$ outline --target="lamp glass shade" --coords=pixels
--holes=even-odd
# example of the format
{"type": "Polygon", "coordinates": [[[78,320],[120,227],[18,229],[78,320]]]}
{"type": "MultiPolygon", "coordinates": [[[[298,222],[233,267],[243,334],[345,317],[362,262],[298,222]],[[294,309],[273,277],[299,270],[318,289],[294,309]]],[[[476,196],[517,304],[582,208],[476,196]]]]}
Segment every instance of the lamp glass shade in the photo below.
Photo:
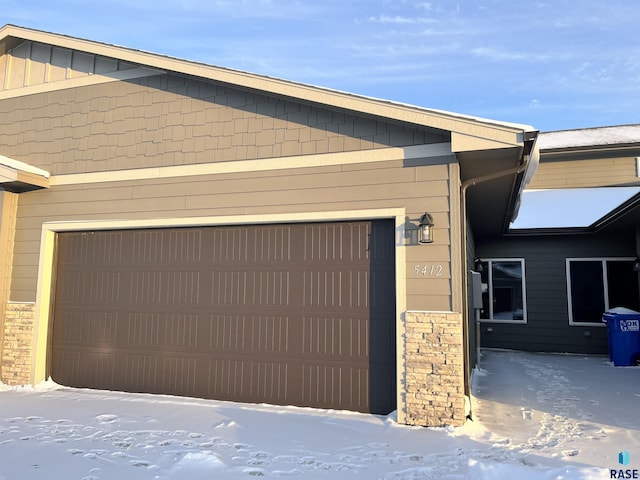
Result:
{"type": "Polygon", "coordinates": [[[430,214],[426,213],[421,217],[419,226],[418,237],[419,243],[432,243],[434,240],[433,232],[434,232],[433,226],[434,228],[433,220],[430,214]]]}

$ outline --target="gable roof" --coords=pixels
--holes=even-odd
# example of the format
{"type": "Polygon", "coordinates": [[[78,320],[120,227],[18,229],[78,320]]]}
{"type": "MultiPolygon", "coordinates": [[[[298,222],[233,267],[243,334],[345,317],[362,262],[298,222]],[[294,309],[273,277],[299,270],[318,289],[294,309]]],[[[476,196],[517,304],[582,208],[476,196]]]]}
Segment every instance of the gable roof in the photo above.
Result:
{"type": "Polygon", "coordinates": [[[211,65],[114,45],[11,25],[0,28],[0,57],[25,41],[51,45],[130,63],[142,67],[190,75],[256,91],[290,98],[314,104],[337,108],[416,125],[451,132],[453,153],[474,150],[487,150],[500,148],[521,147],[525,141],[525,133],[537,131],[532,126],[492,120],[434,109],[430,109],[349,93],[211,65]]]}
{"type": "Polygon", "coordinates": [[[611,148],[628,146],[640,144],[640,124],[633,124],[629,125],[609,126],[544,132],[540,132],[538,145],[541,151],[545,152],[558,151],[565,151],[579,149],[611,148]]]}
{"type": "Polygon", "coordinates": [[[374,98],[176,58],[134,49],[11,25],[0,28],[0,69],[7,72],[6,78],[16,82],[6,85],[0,82],[0,100],[8,98],[96,84],[166,74],[186,76],[227,86],[234,89],[247,91],[327,109],[431,131],[451,139],[446,148],[458,159],[461,181],[474,187],[469,191],[467,213],[474,232],[477,236],[499,235],[506,231],[518,208],[520,194],[537,167],[536,129],[527,125],[504,122],[374,98]],[[40,75],[37,85],[31,83],[34,71],[40,75]],[[65,61],[54,64],[53,56],[63,56],[65,61]],[[54,70],[55,78],[49,78],[48,72],[54,70]]]}

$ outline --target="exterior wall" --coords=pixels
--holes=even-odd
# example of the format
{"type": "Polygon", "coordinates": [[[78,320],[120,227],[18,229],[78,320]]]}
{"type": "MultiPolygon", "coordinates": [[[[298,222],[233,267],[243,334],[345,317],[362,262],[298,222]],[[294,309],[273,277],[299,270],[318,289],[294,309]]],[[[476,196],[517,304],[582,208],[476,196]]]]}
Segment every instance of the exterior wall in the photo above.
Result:
{"type": "Polygon", "coordinates": [[[4,337],[2,347],[1,368],[2,374],[0,379],[4,383],[10,385],[22,385],[30,383],[33,352],[33,340],[35,307],[34,303],[9,303],[4,314],[4,337]]]}
{"type": "Polygon", "coordinates": [[[398,373],[412,372],[412,388],[398,405],[408,422],[418,425],[461,424],[464,420],[464,370],[461,314],[462,298],[459,219],[459,169],[446,135],[258,95],[177,76],[161,76],[50,92],[0,100],[0,150],[3,154],[52,172],[52,188],[20,194],[18,201],[10,301],[26,305],[37,301],[37,323],[34,334],[33,308],[6,324],[3,360],[18,370],[6,370],[5,378],[14,383],[40,380],[45,373],[38,361],[44,365],[50,286],[42,277],[51,277],[53,263],[43,265],[43,258],[53,259],[53,233],[44,241],[43,227],[57,221],[74,229],[86,222],[96,228],[115,228],[119,225],[148,225],[149,219],[164,225],[213,218],[216,224],[289,221],[302,222],[338,217],[344,212],[403,211],[404,223],[399,223],[396,250],[397,265],[398,339],[403,338],[405,310],[426,311],[411,322],[423,325],[412,331],[411,355],[398,354],[398,373]],[[194,169],[192,175],[136,176],[143,168],[222,164],[231,166],[258,159],[253,168],[205,173],[194,169]],[[436,243],[420,246],[415,232],[420,217],[426,210],[434,217],[436,243]],[[446,145],[431,156],[399,157],[394,148],[438,143],[446,145]],[[26,348],[28,335],[34,336],[35,353],[26,348]],[[359,153],[359,162],[351,162],[345,152],[359,153]],[[298,165],[310,158],[319,160],[312,167],[298,165]],[[83,175],[98,172],[87,184],[83,175]],[[29,370],[32,356],[37,356],[34,369],[29,370]],[[429,323],[430,334],[420,329],[429,323]],[[13,334],[20,329],[20,344],[13,334]],[[107,173],[122,173],[117,179],[107,173]]]}
{"type": "Polygon", "coordinates": [[[404,208],[411,228],[426,209],[433,214],[436,227],[436,242],[431,245],[419,245],[411,239],[406,250],[407,304],[410,309],[451,311],[449,216],[449,172],[447,163],[404,168],[402,160],[370,164],[337,166],[237,174],[230,174],[84,185],[55,186],[50,190],[42,190],[20,195],[19,200],[11,300],[35,302],[39,261],[41,229],[44,222],[66,221],[160,219],[218,216],[224,216],[232,223],[236,217],[272,214],[298,214],[302,222],[306,213],[371,209],[404,208]],[[435,266],[432,275],[413,276],[410,270],[416,265],[435,266]]]}
{"type": "Polygon", "coordinates": [[[432,132],[388,123],[247,92],[175,75],[160,75],[151,77],[76,88],[0,100],[0,150],[4,155],[46,170],[54,175],[268,158],[374,149],[392,146],[405,146],[445,142],[449,139],[441,132],[432,132]]]}
{"type": "Polygon", "coordinates": [[[406,315],[405,349],[406,353],[406,368],[404,376],[405,390],[404,409],[398,412],[400,422],[411,425],[430,426],[461,425],[465,422],[464,379],[464,348],[462,340],[462,319],[460,313],[441,313],[408,311],[406,315]]]}
{"type": "Polygon", "coordinates": [[[532,351],[583,353],[606,353],[608,349],[606,326],[569,326],[566,267],[566,257],[636,257],[635,236],[631,234],[625,235],[599,234],[595,235],[577,235],[506,238],[490,243],[477,246],[477,256],[484,258],[525,258],[527,317],[527,324],[511,324],[482,321],[481,341],[482,347],[503,348],[532,351]]]}
{"type": "Polygon", "coordinates": [[[598,157],[591,158],[586,154],[578,159],[566,158],[546,158],[542,151],[542,158],[534,177],[526,189],[580,188],[610,186],[627,186],[632,182],[639,182],[640,180],[637,176],[635,156],[625,156],[604,158],[598,157]]]}

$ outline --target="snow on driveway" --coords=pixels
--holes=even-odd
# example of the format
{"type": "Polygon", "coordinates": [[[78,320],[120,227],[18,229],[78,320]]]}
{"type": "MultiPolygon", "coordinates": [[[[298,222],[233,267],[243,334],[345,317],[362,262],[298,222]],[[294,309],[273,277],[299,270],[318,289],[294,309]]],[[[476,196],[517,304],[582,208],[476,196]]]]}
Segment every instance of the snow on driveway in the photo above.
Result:
{"type": "Polygon", "coordinates": [[[501,351],[484,351],[479,371],[474,380],[474,420],[459,428],[433,429],[396,425],[392,415],[387,417],[326,410],[241,404],[166,396],[73,389],[45,383],[33,388],[3,387],[0,396],[0,479],[219,479],[284,478],[315,479],[384,479],[388,480],[517,478],[522,479],[610,479],[609,468],[618,468],[617,453],[623,449],[631,452],[631,464],[624,468],[637,468],[640,463],[640,368],[615,368],[603,357],[548,355],[501,351]]]}

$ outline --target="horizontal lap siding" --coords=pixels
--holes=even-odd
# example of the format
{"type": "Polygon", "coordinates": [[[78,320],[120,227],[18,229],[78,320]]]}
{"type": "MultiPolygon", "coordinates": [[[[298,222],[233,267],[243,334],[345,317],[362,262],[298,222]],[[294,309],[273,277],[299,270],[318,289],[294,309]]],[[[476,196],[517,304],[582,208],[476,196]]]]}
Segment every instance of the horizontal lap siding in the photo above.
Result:
{"type": "Polygon", "coordinates": [[[635,157],[605,158],[578,160],[545,160],[543,151],[543,158],[539,165],[535,175],[527,189],[572,188],[601,187],[606,186],[623,186],[638,180],[636,169],[636,162],[635,157]]]}
{"type": "Polygon", "coordinates": [[[476,254],[483,258],[525,258],[527,314],[527,324],[513,325],[498,323],[482,322],[481,343],[483,347],[508,348],[533,351],[542,351],[592,353],[607,353],[607,333],[605,327],[569,326],[566,272],[566,258],[585,257],[606,257],[635,256],[635,239],[630,234],[628,237],[595,235],[574,235],[562,237],[558,236],[508,239],[489,244],[482,244],[477,247],[476,254]],[[584,334],[589,331],[590,337],[584,334]]]}
{"type": "Polygon", "coordinates": [[[443,278],[410,279],[407,288],[407,308],[439,310],[450,310],[449,217],[449,195],[448,164],[440,164],[405,168],[400,160],[383,163],[323,167],[260,172],[66,186],[55,186],[51,189],[24,194],[19,197],[19,206],[12,291],[12,300],[35,301],[42,222],[119,219],[125,220],[272,214],[308,213],[312,212],[394,208],[405,208],[413,225],[426,209],[433,215],[436,226],[436,244],[427,246],[416,245],[406,249],[408,271],[412,263],[439,262],[443,267],[443,278]]]}

